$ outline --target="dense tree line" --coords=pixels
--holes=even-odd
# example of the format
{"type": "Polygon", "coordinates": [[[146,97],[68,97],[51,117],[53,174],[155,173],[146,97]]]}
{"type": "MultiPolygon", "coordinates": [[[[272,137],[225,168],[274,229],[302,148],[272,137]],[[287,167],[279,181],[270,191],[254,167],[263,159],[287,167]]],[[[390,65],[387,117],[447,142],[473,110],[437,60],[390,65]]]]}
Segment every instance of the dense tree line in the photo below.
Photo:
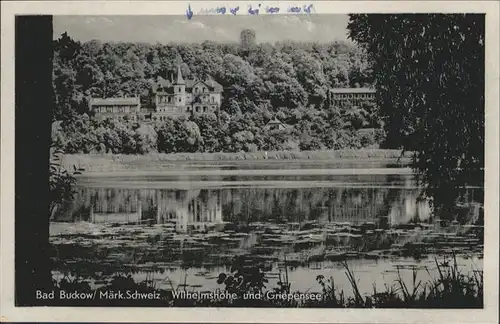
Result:
{"type": "MultiPolygon", "coordinates": [[[[307,115],[292,127],[281,130],[268,130],[264,128],[265,121],[258,113],[238,116],[230,119],[228,114],[223,112],[220,120],[213,113],[190,119],[179,118],[140,124],[132,121],[101,120],[93,119],[86,114],[54,123],[52,138],[56,147],[61,148],[67,153],[104,153],[127,154],[144,154],[152,152],[170,153],[193,152],[244,152],[290,150],[294,151],[303,150],[359,148],[377,145],[384,140],[384,131],[370,129],[357,131],[353,129],[335,129],[323,120],[321,115],[307,115]]],[[[291,113],[285,120],[296,118],[291,113]]]]}
{"type": "Polygon", "coordinates": [[[285,42],[272,44],[254,44],[251,31],[245,31],[247,42],[230,44],[210,42],[199,44],[180,44],[102,43],[98,41],[76,42],[65,33],[54,42],[54,58],[53,81],[56,106],[52,117],[58,126],[54,131],[54,140],[67,152],[82,152],[146,153],[151,151],[168,152],[232,152],[262,150],[305,150],[368,146],[380,142],[383,135],[380,131],[358,132],[361,128],[381,128],[376,106],[368,102],[354,107],[338,108],[328,100],[327,89],[334,87],[353,87],[366,86],[372,83],[372,74],[366,51],[348,42],[334,42],[330,44],[285,42]],[[93,120],[87,101],[92,97],[111,97],[140,95],[143,107],[150,105],[155,82],[159,76],[166,78],[175,73],[179,60],[184,78],[201,79],[210,76],[224,87],[221,111],[218,115],[207,115],[196,118],[169,120],[148,125],[129,122],[103,121],[93,120]],[[264,126],[274,117],[291,126],[281,131],[265,131],[264,126]]]}
{"type": "Polygon", "coordinates": [[[377,83],[380,107],[385,123],[387,137],[391,144],[415,152],[413,165],[437,207],[447,214],[453,213],[451,208],[462,195],[466,186],[484,186],[485,123],[485,16],[480,14],[410,14],[392,15],[350,15],[349,25],[350,37],[367,50],[373,63],[374,77],[377,83]]]}

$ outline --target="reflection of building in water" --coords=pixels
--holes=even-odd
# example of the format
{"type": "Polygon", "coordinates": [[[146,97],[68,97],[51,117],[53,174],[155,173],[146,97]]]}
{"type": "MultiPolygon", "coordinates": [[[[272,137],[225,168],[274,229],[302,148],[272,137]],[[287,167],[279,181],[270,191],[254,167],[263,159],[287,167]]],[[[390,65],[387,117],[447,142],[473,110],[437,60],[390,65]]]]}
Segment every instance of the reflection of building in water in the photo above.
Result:
{"type": "Polygon", "coordinates": [[[119,224],[134,223],[140,222],[143,216],[141,202],[138,195],[133,195],[131,190],[119,191],[109,188],[99,188],[88,194],[88,197],[90,205],[90,221],[93,223],[115,223],[119,224]]]}
{"type": "Polygon", "coordinates": [[[201,192],[199,191],[189,191],[182,194],[175,192],[176,199],[162,199],[160,191],[157,194],[157,223],[175,222],[177,231],[184,232],[191,228],[198,230],[203,230],[210,226],[216,225],[222,223],[222,215],[220,191],[205,191],[201,192]]]}
{"type": "Polygon", "coordinates": [[[120,224],[133,223],[144,221],[155,222],[160,224],[168,222],[175,223],[177,231],[187,231],[188,228],[202,230],[214,225],[222,223],[221,195],[219,191],[201,190],[194,191],[168,190],[143,190],[113,189],[99,189],[93,192],[93,196],[90,200],[90,221],[94,223],[116,223],[120,224]]]}
{"type": "Polygon", "coordinates": [[[110,223],[119,224],[136,223],[141,221],[142,217],[142,211],[141,204],[139,201],[137,205],[137,210],[133,212],[104,212],[100,211],[96,212],[94,210],[95,207],[92,205],[90,209],[90,219],[92,223],[110,223]]]}

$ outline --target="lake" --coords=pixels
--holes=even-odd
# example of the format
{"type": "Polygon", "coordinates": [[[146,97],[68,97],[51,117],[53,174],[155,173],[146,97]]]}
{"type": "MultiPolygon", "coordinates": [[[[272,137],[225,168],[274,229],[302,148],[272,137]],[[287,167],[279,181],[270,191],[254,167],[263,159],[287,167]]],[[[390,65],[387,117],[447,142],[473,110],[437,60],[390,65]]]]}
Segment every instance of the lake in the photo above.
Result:
{"type": "MultiPolygon", "coordinates": [[[[482,269],[483,229],[478,209],[465,208],[454,220],[445,222],[433,217],[428,202],[419,200],[419,189],[410,170],[399,165],[388,165],[381,162],[332,163],[308,161],[272,162],[267,161],[237,162],[175,164],[153,169],[143,168],[139,171],[89,172],[80,177],[75,198],[51,221],[50,231],[56,280],[68,271],[93,278],[95,286],[106,283],[115,273],[132,273],[135,280],[150,280],[157,287],[168,289],[179,286],[186,286],[194,290],[212,290],[223,287],[217,284],[218,274],[227,273],[236,255],[258,266],[266,273],[269,288],[274,287],[285,275],[292,284],[292,291],[321,291],[316,276],[334,277],[337,286],[349,293],[350,285],[341,262],[346,261],[358,280],[362,292],[373,292],[373,283],[380,290],[398,278],[398,274],[411,283],[413,269],[420,269],[419,278],[425,281],[436,272],[436,258],[441,263],[446,256],[456,255],[459,266],[467,272],[482,269]]],[[[478,194],[479,189],[470,188],[470,198],[478,194]]]]}

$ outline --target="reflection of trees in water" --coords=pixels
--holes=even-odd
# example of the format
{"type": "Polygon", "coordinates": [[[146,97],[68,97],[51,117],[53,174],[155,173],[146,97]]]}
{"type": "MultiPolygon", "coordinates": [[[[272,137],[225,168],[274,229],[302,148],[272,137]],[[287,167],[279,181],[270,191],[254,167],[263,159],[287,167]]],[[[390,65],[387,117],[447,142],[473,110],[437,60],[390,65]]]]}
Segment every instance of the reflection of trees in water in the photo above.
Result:
{"type": "Polygon", "coordinates": [[[280,222],[298,222],[312,220],[316,220],[325,222],[343,219],[349,221],[372,219],[382,215],[386,216],[389,209],[387,205],[395,202],[402,191],[398,189],[378,188],[309,188],[296,189],[277,188],[273,189],[234,189],[222,191],[223,213],[226,221],[247,221],[272,220],[280,222]]]}
{"type": "Polygon", "coordinates": [[[66,220],[73,219],[88,220],[88,213],[92,206],[97,213],[127,213],[137,211],[140,203],[144,219],[154,219],[158,209],[163,210],[171,210],[179,206],[187,205],[188,201],[194,200],[204,204],[216,204],[222,207],[222,213],[224,221],[238,223],[249,223],[262,221],[285,222],[292,222],[317,221],[323,222],[342,221],[365,221],[388,216],[397,209],[404,212],[405,201],[416,199],[417,194],[416,190],[405,190],[397,188],[339,188],[245,188],[189,190],[86,188],[79,188],[66,216],[66,220]]]}

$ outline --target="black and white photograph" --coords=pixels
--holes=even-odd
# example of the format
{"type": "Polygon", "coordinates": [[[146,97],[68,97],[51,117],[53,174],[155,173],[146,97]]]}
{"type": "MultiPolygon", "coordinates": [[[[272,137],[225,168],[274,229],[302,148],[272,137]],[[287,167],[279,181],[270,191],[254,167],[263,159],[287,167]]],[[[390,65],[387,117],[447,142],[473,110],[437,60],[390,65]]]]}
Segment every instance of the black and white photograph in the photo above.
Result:
{"type": "MultiPolygon", "coordinates": [[[[11,242],[15,245],[15,281],[11,299],[15,306],[202,308],[261,308],[485,309],[485,297],[493,293],[484,278],[499,275],[485,256],[485,245],[492,243],[489,253],[498,251],[498,229],[491,243],[485,243],[486,226],[498,226],[498,201],[486,209],[485,183],[486,137],[486,90],[487,74],[487,16],[484,12],[456,13],[328,13],[321,10],[322,3],[238,2],[196,2],[182,3],[183,12],[144,14],[90,14],[16,15],[15,21],[15,141],[14,208],[8,217],[15,219],[11,242]]],[[[495,159],[498,164],[498,147],[488,146],[495,159]]],[[[486,176],[498,179],[498,169],[486,176]]],[[[499,117],[497,107],[489,115],[499,117]]]]}

